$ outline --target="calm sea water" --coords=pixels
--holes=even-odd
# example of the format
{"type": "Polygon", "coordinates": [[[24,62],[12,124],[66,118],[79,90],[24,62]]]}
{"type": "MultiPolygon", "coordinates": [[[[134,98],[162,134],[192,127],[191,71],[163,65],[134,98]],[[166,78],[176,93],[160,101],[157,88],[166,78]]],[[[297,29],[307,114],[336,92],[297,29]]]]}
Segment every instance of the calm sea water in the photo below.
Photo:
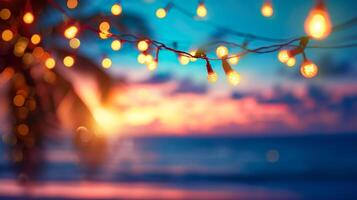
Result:
{"type": "MultiPolygon", "coordinates": [[[[231,194],[235,197],[239,197],[244,192],[245,197],[254,196],[256,191],[263,191],[265,199],[285,198],[304,199],[357,199],[357,134],[335,134],[331,135],[294,136],[284,137],[279,136],[263,137],[172,137],[128,138],[109,141],[108,154],[99,155],[105,157],[104,162],[97,168],[91,171],[89,176],[85,172],[90,167],[79,164],[78,155],[70,140],[49,140],[46,144],[46,159],[40,181],[73,182],[77,182],[87,178],[94,182],[107,183],[116,183],[152,185],[175,188],[181,191],[215,191],[231,194]]],[[[6,148],[1,145],[0,180],[14,179],[14,175],[6,158],[6,148]]]]}

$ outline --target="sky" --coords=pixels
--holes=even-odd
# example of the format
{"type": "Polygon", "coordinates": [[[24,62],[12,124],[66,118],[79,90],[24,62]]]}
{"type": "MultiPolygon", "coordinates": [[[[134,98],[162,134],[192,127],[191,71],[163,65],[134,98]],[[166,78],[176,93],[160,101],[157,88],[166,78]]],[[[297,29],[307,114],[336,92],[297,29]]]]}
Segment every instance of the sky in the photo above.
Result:
{"type": "MultiPolygon", "coordinates": [[[[241,59],[237,65],[233,66],[241,75],[241,83],[237,86],[232,86],[226,81],[220,61],[213,61],[212,66],[218,74],[218,82],[210,85],[206,79],[205,61],[197,61],[184,66],[180,65],[175,54],[167,51],[160,52],[158,69],[154,72],[150,72],[135,60],[139,52],[129,44],[124,43],[122,50],[116,53],[110,49],[110,41],[94,40],[82,42],[80,52],[90,57],[99,64],[101,56],[109,56],[113,61],[113,67],[108,71],[115,79],[124,78],[127,83],[124,90],[114,85],[111,90],[111,107],[100,111],[102,121],[116,121],[111,123],[106,122],[105,126],[114,128],[110,130],[115,135],[124,133],[148,135],[157,134],[191,135],[200,134],[231,134],[235,135],[246,134],[262,135],[269,134],[299,134],[356,132],[357,126],[354,122],[357,118],[357,48],[335,49],[308,49],[305,54],[320,67],[320,74],[313,79],[304,79],[299,73],[300,56],[295,67],[289,68],[278,61],[276,52],[267,54],[249,54],[241,59]]],[[[207,18],[200,20],[194,19],[172,8],[164,19],[157,19],[154,13],[156,9],[164,6],[170,1],[148,0],[121,1],[124,16],[136,16],[141,20],[125,22],[140,30],[145,27],[153,39],[166,43],[170,46],[176,41],[178,49],[188,51],[215,39],[241,43],[246,41],[209,24],[213,23],[238,31],[274,38],[290,38],[304,35],[304,21],[309,11],[314,6],[314,1],[302,0],[291,1],[273,0],[274,12],[273,18],[264,18],[259,11],[263,1],[259,0],[245,1],[241,0],[205,1],[208,12],[207,18]]],[[[325,2],[334,26],[356,16],[355,11],[357,6],[354,0],[329,0],[325,2]]],[[[75,17],[84,17],[95,13],[110,14],[110,7],[115,1],[91,1],[86,4],[80,4],[77,10],[68,12],[75,17]]],[[[331,34],[325,41],[311,41],[311,45],[330,45],[354,43],[357,28],[353,27],[346,30],[331,34]]],[[[87,95],[98,96],[98,84],[82,77],[71,80],[78,85],[76,90],[83,99],[89,99],[87,95]]],[[[198,1],[172,1],[190,12],[195,12],[198,1]]],[[[253,48],[272,44],[268,42],[249,40],[247,46],[253,48]]],[[[98,105],[91,100],[87,100],[86,104],[93,108],[98,105]]],[[[231,53],[238,53],[239,49],[229,48],[231,53]]],[[[209,56],[215,57],[214,48],[209,56]]],[[[56,20],[61,18],[50,18],[46,21],[56,20]]],[[[84,38],[89,38],[83,33],[84,38]]]]}

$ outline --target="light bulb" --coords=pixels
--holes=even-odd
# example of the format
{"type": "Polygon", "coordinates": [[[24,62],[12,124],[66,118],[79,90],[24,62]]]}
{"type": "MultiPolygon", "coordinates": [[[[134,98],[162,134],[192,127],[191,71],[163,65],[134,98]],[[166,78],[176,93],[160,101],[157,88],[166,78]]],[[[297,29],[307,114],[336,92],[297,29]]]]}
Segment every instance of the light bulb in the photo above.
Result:
{"type": "Polygon", "coordinates": [[[231,70],[233,71],[231,71],[226,75],[228,80],[230,84],[235,86],[239,84],[240,82],[240,74],[235,71],[231,70]]]}
{"type": "Polygon", "coordinates": [[[186,65],[190,62],[190,58],[184,55],[179,55],[178,59],[179,59],[180,64],[185,65],[186,65]]]}
{"type": "Polygon", "coordinates": [[[154,60],[152,61],[151,62],[147,64],[147,70],[148,68],[151,72],[152,71],[156,70],[158,64],[157,61],[154,60]]]}
{"type": "Polygon", "coordinates": [[[329,15],[327,10],[324,5],[323,1],[318,1],[317,5],[311,10],[308,16],[305,21],[305,32],[310,36],[314,38],[320,40],[325,38],[331,33],[332,29],[332,27],[329,15]]]}
{"type": "Polygon", "coordinates": [[[206,16],[207,14],[207,10],[204,4],[202,3],[200,3],[197,8],[196,10],[197,16],[201,17],[202,18],[206,16]]]}
{"type": "Polygon", "coordinates": [[[149,46],[148,42],[146,40],[142,40],[138,42],[137,47],[139,51],[143,51],[142,52],[147,50],[149,46]]]}
{"type": "Polygon", "coordinates": [[[67,0],[67,6],[69,9],[73,9],[77,7],[78,3],[78,0],[67,0]]]}
{"type": "Polygon", "coordinates": [[[312,62],[308,60],[307,60],[303,62],[300,69],[301,74],[306,78],[311,78],[315,77],[318,73],[318,67],[312,62]]]}
{"type": "MultiPolygon", "coordinates": [[[[193,50],[188,53],[192,56],[196,56],[196,52],[198,51],[194,50],[193,50]]],[[[197,59],[198,58],[192,57],[189,58],[191,62],[195,62],[197,59]]]]}
{"type": "Polygon", "coordinates": [[[285,63],[289,60],[290,57],[289,54],[288,50],[280,50],[278,54],[278,58],[280,62],[285,63]]]}
{"type": "Polygon", "coordinates": [[[223,58],[227,57],[228,55],[228,51],[227,47],[220,45],[222,46],[217,47],[216,51],[217,57],[222,59],[223,58]]]}
{"type": "Polygon", "coordinates": [[[3,31],[2,34],[2,39],[7,42],[12,40],[13,38],[13,32],[9,29],[7,29],[3,31]]]}
{"type": "Polygon", "coordinates": [[[110,68],[112,64],[112,63],[111,59],[106,57],[106,58],[103,59],[101,65],[102,63],[102,67],[106,69],[110,68]]]}
{"type": "Polygon", "coordinates": [[[146,64],[151,63],[154,59],[152,55],[149,54],[145,56],[145,62],[146,64]]]}
{"type": "Polygon", "coordinates": [[[29,12],[26,12],[23,17],[23,21],[27,24],[29,24],[33,23],[34,19],[34,17],[33,13],[29,12]]]}
{"type": "Polygon", "coordinates": [[[270,0],[265,0],[261,8],[261,12],[264,17],[270,17],[272,16],[274,11],[273,8],[272,4],[270,0]]]}
{"type": "Polygon", "coordinates": [[[67,39],[71,39],[73,38],[77,35],[78,31],[78,28],[75,26],[73,25],[69,27],[64,31],[64,35],[67,39]]]}
{"type": "Polygon", "coordinates": [[[121,14],[122,12],[122,8],[120,4],[115,4],[111,7],[111,11],[113,15],[117,15],[116,16],[121,14]]]}
{"type": "Polygon", "coordinates": [[[77,38],[72,38],[69,42],[70,47],[74,49],[75,49],[79,48],[80,44],[80,40],[77,38]]]}
{"type": "Polygon", "coordinates": [[[296,62],[296,61],[295,57],[290,57],[292,58],[289,58],[287,62],[286,61],[286,65],[289,67],[291,67],[295,66],[296,62]]]}
{"type": "Polygon", "coordinates": [[[75,62],[73,57],[71,56],[66,56],[63,60],[63,64],[67,67],[72,67],[74,63],[75,62]]]}
{"type": "Polygon", "coordinates": [[[51,57],[50,57],[46,59],[45,62],[45,66],[49,69],[53,69],[54,68],[56,64],[55,60],[51,57]]]}
{"type": "Polygon", "coordinates": [[[109,31],[110,27],[110,26],[109,22],[105,21],[104,21],[100,23],[99,26],[99,30],[105,32],[105,31],[109,31]]]}
{"type": "Polygon", "coordinates": [[[33,34],[31,38],[31,42],[35,45],[39,44],[41,40],[41,38],[39,34],[33,34]]]}
{"type": "Polygon", "coordinates": [[[117,51],[121,49],[121,44],[120,40],[113,40],[111,44],[111,46],[112,50],[117,51]]]}
{"type": "Polygon", "coordinates": [[[240,59],[240,57],[239,56],[235,56],[230,58],[229,57],[228,62],[233,65],[234,65],[238,63],[240,59]]]}
{"type": "Polygon", "coordinates": [[[1,9],[0,13],[0,17],[2,20],[6,20],[10,18],[11,16],[11,11],[9,9],[5,8],[4,8],[2,9],[1,9]]]}
{"type": "Polygon", "coordinates": [[[215,83],[218,79],[218,77],[216,73],[214,72],[212,72],[207,75],[207,80],[211,83],[215,83]]]}
{"type": "Polygon", "coordinates": [[[140,53],[137,58],[138,63],[143,64],[146,62],[146,55],[142,53],[140,53]]]}
{"type": "Polygon", "coordinates": [[[167,14],[166,10],[164,8],[160,8],[156,10],[156,16],[160,19],[165,18],[167,14]]]}

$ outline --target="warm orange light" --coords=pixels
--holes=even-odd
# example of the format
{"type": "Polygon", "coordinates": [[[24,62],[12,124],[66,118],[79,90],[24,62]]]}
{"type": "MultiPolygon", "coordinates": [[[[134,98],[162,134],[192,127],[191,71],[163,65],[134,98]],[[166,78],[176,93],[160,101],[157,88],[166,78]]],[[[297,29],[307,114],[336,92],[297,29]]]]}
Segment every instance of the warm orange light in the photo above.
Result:
{"type": "Polygon", "coordinates": [[[41,38],[39,34],[34,34],[33,36],[32,34],[31,41],[32,43],[36,45],[40,43],[41,42],[41,38]]]}
{"type": "Polygon", "coordinates": [[[179,55],[179,59],[178,57],[180,64],[185,65],[187,65],[189,63],[190,59],[188,56],[184,55],[179,55]]]}
{"type": "Polygon", "coordinates": [[[100,23],[99,26],[99,30],[105,32],[103,31],[108,31],[110,29],[110,25],[109,22],[105,21],[104,21],[100,23]]]}
{"type": "Polygon", "coordinates": [[[310,36],[316,39],[320,40],[325,38],[331,33],[332,27],[329,15],[327,10],[324,5],[322,1],[318,1],[318,3],[310,12],[308,16],[305,21],[305,32],[310,36]]]}
{"type": "Polygon", "coordinates": [[[145,56],[145,62],[146,64],[151,63],[154,59],[152,55],[148,54],[145,56]]]}
{"type": "Polygon", "coordinates": [[[46,59],[45,62],[45,66],[49,69],[53,69],[54,68],[56,63],[54,59],[51,57],[50,57],[46,59]]]}
{"type": "Polygon", "coordinates": [[[75,61],[73,57],[71,56],[66,56],[63,60],[63,64],[67,67],[72,67],[73,66],[75,61]]]}
{"type": "Polygon", "coordinates": [[[164,16],[165,18],[167,13],[166,10],[164,8],[160,8],[156,10],[156,16],[160,19],[164,18],[164,16]]]}
{"type": "Polygon", "coordinates": [[[304,61],[301,66],[300,71],[302,75],[306,78],[311,78],[315,77],[318,73],[318,67],[312,62],[308,60],[306,61],[304,61]]]}
{"type": "Polygon", "coordinates": [[[120,119],[119,115],[115,112],[114,112],[112,108],[96,107],[95,107],[92,112],[93,112],[93,116],[98,125],[98,129],[99,128],[105,132],[107,133],[111,133],[117,130],[120,126],[120,119]]]}
{"type": "Polygon", "coordinates": [[[138,42],[137,47],[139,51],[143,51],[142,52],[147,50],[149,46],[148,42],[146,40],[142,40],[138,42]]]}
{"type": "Polygon", "coordinates": [[[235,56],[230,58],[229,57],[228,62],[233,65],[234,65],[238,63],[240,59],[240,57],[239,56],[235,56]]]}
{"type": "Polygon", "coordinates": [[[73,9],[77,7],[78,5],[78,1],[76,0],[67,0],[67,7],[71,9],[73,9]]]}
{"type": "Polygon", "coordinates": [[[279,50],[278,57],[279,61],[283,63],[286,63],[289,59],[290,58],[288,50],[281,50],[280,52],[279,50]]]}
{"type": "Polygon", "coordinates": [[[207,10],[204,4],[202,3],[200,3],[197,8],[196,10],[197,16],[201,17],[202,18],[206,16],[207,14],[207,10]]]}
{"type": "Polygon", "coordinates": [[[235,71],[231,71],[226,75],[228,80],[230,84],[235,86],[239,84],[241,79],[240,76],[241,75],[237,72],[235,71]]]}
{"type": "Polygon", "coordinates": [[[30,53],[25,53],[22,58],[23,63],[26,65],[30,65],[33,61],[33,55],[30,53]]]}
{"type": "Polygon", "coordinates": [[[213,83],[217,82],[218,78],[217,74],[214,72],[212,72],[207,75],[207,80],[211,83],[213,83]]]}
{"type": "MultiPolygon", "coordinates": [[[[198,51],[194,50],[193,50],[188,53],[192,56],[196,56],[196,52],[198,51]]],[[[194,62],[198,59],[194,57],[190,57],[190,61],[192,62],[194,62]]]]}
{"type": "Polygon", "coordinates": [[[76,36],[78,32],[78,28],[75,26],[73,25],[69,27],[64,31],[64,35],[67,39],[71,39],[75,37],[76,37],[76,36]]]}
{"type": "Polygon", "coordinates": [[[292,58],[289,58],[287,62],[286,61],[286,65],[289,67],[291,67],[295,66],[296,62],[296,61],[295,57],[290,57],[292,58]]]}
{"type": "Polygon", "coordinates": [[[147,64],[147,69],[150,69],[148,70],[153,71],[157,69],[157,65],[158,65],[157,61],[154,60],[152,61],[151,62],[147,64]]]}
{"type": "Polygon", "coordinates": [[[80,40],[77,38],[72,38],[69,42],[69,46],[74,49],[75,49],[79,48],[80,44],[80,40]]]}
{"type": "Polygon", "coordinates": [[[99,37],[102,39],[108,39],[112,34],[108,31],[102,30],[104,31],[100,31],[99,33],[99,37]]]}
{"type": "Polygon", "coordinates": [[[34,19],[34,15],[30,12],[26,12],[23,17],[23,21],[27,24],[29,24],[33,23],[34,19]]]}
{"type": "Polygon", "coordinates": [[[29,133],[29,127],[25,124],[21,124],[17,126],[17,131],[20,135],[25,136],[29,133]]]}
{"type": "Polygon", "coordinates": [[[2,20],[6,20],[10,18],[11,14],[11,11],[9,9],[5,8],[4,8],[2,9],[1,9],[0,13],[0,17],[2,20]]]}
{"type": "Polygon", "coordinates": [[[24,105],[25,101],[25,100],[24,96],[20,95],[16,95],[13,99],[13,104],[18,107],[20,107],[24,105]]]}
{"type": "Polygon", "coordinates": [[[146,55],[142,53],[140,53],[137,58],[138,63],[143,64],[146,62],[146,55]]]}
{"type": "Polygon", "coordinates": [[[261,12],[264,17],[270,17],[272,16],[274,11],[273,8],[271,1],[272,0],[265,0],[261,8],[261,12]]]}
{"type": "Polygon", "coordinates": [[[121,5],[117,4],[115,4],[111,7],[111,11],[113,15],[117,15],[116,16],[121,14],[122,13],[122,9],[121,5]]]}
{"type": "Polygon", "coordinates": [[[121,44],[120,40],[113,40],[111,44],[111,46],[112,50],[117,51],[121,49],[121,44]]]}
{"type": "Polygon", "coordinates": [[[220,58],[224,58],[228,56],[228,48],[224,46],[220,45],[222,46],[217,47],[216,52],[217,57],[220,58]]]}
{"type": "Polygon", "coordinates": [[[104,58],[102,61],[102,67],[107,69],[111,67],[112,63],[111,59],[109,58],[104,58]]]}
{"type": "Polygon", "coordinates": [[[13,38],[13,32],[9,29],[7,29],[3,31],[2,34],[2,39],[5,41],[11,41],[13,38]]]}

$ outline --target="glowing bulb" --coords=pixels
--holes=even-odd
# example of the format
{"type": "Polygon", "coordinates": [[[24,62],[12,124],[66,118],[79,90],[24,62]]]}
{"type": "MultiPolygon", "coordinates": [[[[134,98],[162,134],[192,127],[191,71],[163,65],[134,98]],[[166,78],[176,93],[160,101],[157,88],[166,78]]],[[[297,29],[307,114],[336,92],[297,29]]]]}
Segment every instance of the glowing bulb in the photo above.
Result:
{"type": "Polygon", "coordinates": [[[78,31],[78,28],[75,26],[73,25],[69,27],[64,31],[64,35],[67,39],[71,39],[73,38],[77,35],[78,31]]]}
{"type": "Polygon", "coordinates": [[[279,50],[278,57],[279,61],[283,63],[286,63],[289,59],[290,58],[288,50],[281,50],[280,52],[279,50]]]}
{"type": "Polygon", "coordinates": [[[67,67],[72,67],[74,63],[74,58],[70,56],[66,56],[63,60],[64,65],[67,67]]]}
{"type": "Polygon", "coordinates": [[[32,34],[31,41],[34,45],[40,44],[39,43],[41,42],[41,38],[39,34],[34,34],[33,36],[32,34]]]}
{"type": "MultiPolygon", "coordinates": [[[[192,56],[196,56],[196,52],[198,51],[194,50],[193,50],[188,53],[192,56]]],[[[190,57],[190,61],[192,62],[194,62],[198,59],[194,57],[190,57]]]]}
{"type": "Polygon", "coordinates": [[[46,59],[45,62],[45,66],[49,69],[53,69],[54,68],[56,64],[55,60],[51,57],[50,57],[46,59]]]}
{"type": "Polygon", "coordinates": [[[104,58],[102,61],[102,67],[107,69],[111,67],[112,63],[111,59],[109,58],[104,58]]]}
{"type": "Polygon", "coordinates": [[[104,21],[100,23],[99,26],[99,30],[105,32],[103,31],[108,31],[110,29],[110,25],[109,22],[105,21],[104,21]]]}
{"type": "Polygon", "coordinates": [[[71,9],[73,9],[77,7],[78,3],[78,1],[76,0],[67,0],[67,7],[71,9]]]}
{"type": "Polygon", "coordinates": [[[179,59],[178,57],[180,63],[183,65],[187,65],[189,63],[190,59],[190,58],[184,55],[179,55],[179,59]]]}
{"type": "Polygon", "coordinates": [[[197,8],[196,10],[197,16],[201,17],[202,18],[206,16],[207,14],[207,10],[204,4],[202,3],[200,3],[197,8]]]}
{"type": "Polygon", "coordinates": [[[311,10],[308,16],[305,21],[305,32],[310,36],[316,39],[320,40],[325,38],[331,33],[332,27],[330,19],[328,12],[323,4],[323,2],[319,2],[316,7],[311,10]]]}
{"type": "Polygon", "coordinates": [[[214,72],[210,73],[209,73],[207,77],[207,80],[211,83],[215,83],[218,79],[218,77],[216,73],[214,72]]]}
{"type": "Polygon", "coordinates": [[[34,19],[34,15],[30,12],[26,12],[23,17],[23,21],[27,24],[29,24],[33,23],[34,19]]]}
{"type": "Polygon", "coordinates": [[[318,73],[318,67],[312,62],[308,60],[306,61],[304,61],[301,66],[300,71],[302,75],[306,78],[311,78],[315,77],[318,73]]]}
{"type": "Polygon", "coordinates": [[[116,16],[121,14],[122,13],[122,9],[121,5],[117,4],[115,4],[111,7],[111,11],[113,15],[117,15],[116,16]]]}
{"type": "Polygon", "coordinates": [[[154,60],[152,61],[151,62],[147,64],[147,69],[150,69],[148,70],[153,71],[157,69],[157,65],[158,65],[157,61],[154,60]]]}
{"type": "Polygon", "coordinates": [[[120,40],[114,40],[113,42],[112,40],[111,46],[112,50],[117,51],[121,49],[121,44],[120,40]]]}
{"type": "Polygon", "coordinates": [[[229,57],[228,62],[233,65],[234,65],[238,63],[240,59],[240,57],[239,56],[235,56],[230,58],[229,57]]]}
{"type": "Polygon", "coordinates": [[[5,8],[4,8],[2,9],[1,9],[0,13],[0,17],[2,20],[6,20],[10,18],[11,14],[11,11],[9,9],[5,8]]]}
{"type": "Polygon", "coordinates": [[[227,74],[227,78],[230,84],[235,86],[236,84],[237,86],[240,82],[240,74],[235,71],[231,71],[227,74]]]}
{"type": "Polygon", "coordinates": [[[270,17],[272,16],[274,11],[273,12],[273,7],[271,2],[270,0],[266,0],[266,2],[265,0],[262,6],[261,11],[261,12],[264,17],[270,17]]]}
{"type": "Polygon", "coordinates": [[[13,38],[13,32],[9,29],[7,29],[3,31],[2,34],[2,39],[7,42],[7,41],[11,41],[13,38]]]}
{"type": "Polygon", "coordinates": [[[80,40],[77,38],[72,38],[69,42],[69,46],[74,49],[75,49],[79,48],[80,44],[80,40]]]}
{"type": "Polygon", "coordinates": [[[224,58],[228,56],[228,51],[227,47],[223,46],[219,46],[218,48],[217,46],[216,53],[218,58],[224,58]]]}
{"type": "Polygon", "coordinates": [[[106,39],[110,37],[111,35],[111,33],[107,31],[100,31],[99,33],[99,37],[102,39],[106,39]]]}
{"type": "Polygon", "coordinates": [[[149,54],[145,56],[145,62],[146,64],[151,63],[154,59],[152,55],[149,54]]]}
{"type": "Polygon", "coordinates": [[[160,19],[164,18],[164,16],[165,18],[167,13],[166,10],[164,8],[160,8],[156,10],[156,16],[160,19]]]}
{"type": "Polygon", "coordinates": [[[149,46],[148,42],[146,40],[142,40],[138,42],[137,47],[139,51],[143,51],[142,52],[147,50],[149,46]]]}
{"type": "Polygon", "coordinates": [[[146,62],[146,55],[142,53],[140,53],[137,58],[138,63],[143,64],[146,62]]]}
{"type": "Polygon", "coordinates": [[[296,62],[296,59],[293,57],[291,57],[291,59],[290,57],[286,63],[287,66],[291,67],[295,66],[296,62]]]}

